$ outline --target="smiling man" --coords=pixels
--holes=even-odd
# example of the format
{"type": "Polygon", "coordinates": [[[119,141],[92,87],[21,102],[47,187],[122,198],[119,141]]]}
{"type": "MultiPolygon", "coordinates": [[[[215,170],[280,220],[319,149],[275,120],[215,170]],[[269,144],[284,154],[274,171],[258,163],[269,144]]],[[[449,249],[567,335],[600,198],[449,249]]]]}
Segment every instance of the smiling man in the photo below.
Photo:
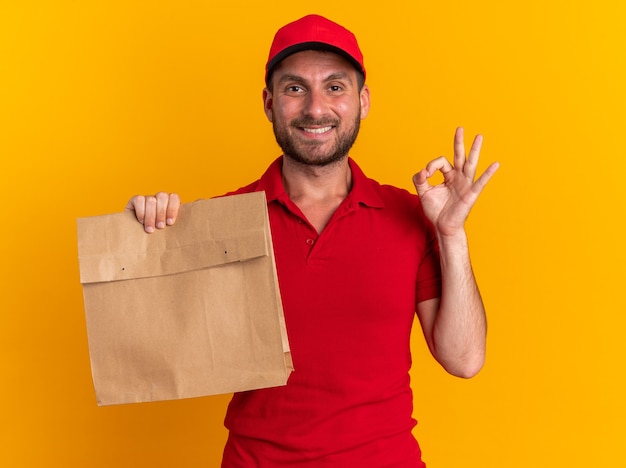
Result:
{"type": "MultiPolygon", "coordinates": [[[[415,468],[425,466],[412,430],[416,423],[412,416],[410,333],[416,314],[432,355],[451,374],[466,378],[477,374],[485,360],[486,317],[471,266],[464,226],[466,218],[485,184],[498,168],[496,163],[475,179],[482,138],[477,136],[466,156],[462,129],[457,129],[454,140],[454,160],[434,159],[413,177],[417,195],[367,178],[349,154],[363,120],[370,110],[370,97],[363,57],[353,33],[321,16],[309,15],[285,26],[276,33],[266,68],[266,86],[263,92],[264,108],[283,153],[257,181],[232,193],[266,191],[279,282],[295,371],[290,376],[286,386],[234,394],[224,422],[230,431],[222,467],[303,467],[415,468]],[[437,170],[443,174],[444,183],[433,187],[428,180],[437,170]]],[[[176,194],[159,193],[155,196],[133,196],[128,205],[148,232],[175,223],[180,203],[176,194]]]]}
{"type": "Polygon", "coordinates": [[[307,50],[284,58],[273,70],[268,85],[264,92],[265,111],[273,126],[276,139],[287,158],[306,165],[323,166],[344,160],[357,137],[361,119],[365,118],[369,110],[369,89],[357,77],[358,72],[351,64],[335,53],[307,50]]]}
{"type": "Polygon", "coordinates": [[[348,153],[356,139],[362,119],[367,115],[369,108],[369,88],[365,85],[359,85],[358,72],[346,59],[335,53],[325,51],[305,50],[288,56],[271,69],[268,86],[263,93],[266,114],[272,123],[276,139],[283,151],[282,172],[290,198],[305,214],[309,221],[320,233],[332,214],[349,192],[351,184],[351,173],[347,160],[348,153]]]}

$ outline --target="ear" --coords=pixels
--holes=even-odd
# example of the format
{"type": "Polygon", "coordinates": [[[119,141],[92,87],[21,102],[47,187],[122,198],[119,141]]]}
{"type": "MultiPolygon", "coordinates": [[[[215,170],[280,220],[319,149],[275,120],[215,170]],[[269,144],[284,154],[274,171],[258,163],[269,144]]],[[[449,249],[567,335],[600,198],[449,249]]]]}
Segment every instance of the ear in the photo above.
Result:
{"type": "Polygon", "coordinates": [[[359,98],[360,98],[361,111],[360,118],[365,119],[369,112],[370,106],[370,93],[369,88],[365,83],[361,90],[359,98]]]}
{"type": "Polygon", "coordinates": [[[267,117],[270,122],[272,122],[273,112],[273,98],[272,94],[267,87],[263,89],[263,94],[264,110],[267,117]]]}

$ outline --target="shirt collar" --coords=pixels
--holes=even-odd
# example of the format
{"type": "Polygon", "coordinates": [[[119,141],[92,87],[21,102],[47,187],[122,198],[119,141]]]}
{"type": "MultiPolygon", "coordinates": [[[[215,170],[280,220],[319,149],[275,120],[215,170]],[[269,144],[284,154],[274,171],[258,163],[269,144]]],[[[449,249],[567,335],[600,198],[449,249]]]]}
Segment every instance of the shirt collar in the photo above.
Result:
{"type": "MultiPolygon", "coordinates": [[[[367,177],[353,159],[349,158],[348,160],[352,176],[352,188],[348,196],[349,199],[355,203],[359,203],[369,207],[378,208],[385,207],[379,192],[379,184],[367,177]]],[[[272,163],[260,179],[256,190],[265,191],[268,202],[276,201],[285,202],[288,198],[282,180],[282,165],[283,155],[272,163]]]]}
{"type": "Polygon", "coordinates": [[[384,203],[379,192],[380,188],[379,184],[366,176],[356,162],[349,157],[349,163],[352,174],[352,188],[348,196],[352,201],[374,208],[384,208],[384,203]]]}

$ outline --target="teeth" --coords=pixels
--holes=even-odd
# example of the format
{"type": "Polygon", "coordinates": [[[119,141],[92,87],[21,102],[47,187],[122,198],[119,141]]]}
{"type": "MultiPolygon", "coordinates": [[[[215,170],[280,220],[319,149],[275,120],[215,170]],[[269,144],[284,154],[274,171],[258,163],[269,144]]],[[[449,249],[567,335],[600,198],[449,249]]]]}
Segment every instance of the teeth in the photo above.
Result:
{"type": "Polygon", "coordinates": [[[321,134],[330,131],[332,128],[332,126],[326,126],[328,127],[316,128],[303,128],[304,131],[310,133],[317,134],[321,134]]]}

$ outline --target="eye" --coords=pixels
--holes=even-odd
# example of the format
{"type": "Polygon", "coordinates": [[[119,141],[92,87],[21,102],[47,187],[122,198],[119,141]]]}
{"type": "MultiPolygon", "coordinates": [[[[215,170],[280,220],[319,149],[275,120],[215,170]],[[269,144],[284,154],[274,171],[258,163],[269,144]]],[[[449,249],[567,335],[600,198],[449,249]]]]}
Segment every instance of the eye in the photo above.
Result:
{"type": "Polygon", "coordinates": [[[333,92],[337,92],[342,90],[342,87],[339,85],[332,85],[328,88],[333,92]]]}
{"type": "Polygon", "coordinates": [[[294,94],[302,93],[304,90],[301,86],[297,85],[291,85],[286,88],[286,92],[294,94]]]}

